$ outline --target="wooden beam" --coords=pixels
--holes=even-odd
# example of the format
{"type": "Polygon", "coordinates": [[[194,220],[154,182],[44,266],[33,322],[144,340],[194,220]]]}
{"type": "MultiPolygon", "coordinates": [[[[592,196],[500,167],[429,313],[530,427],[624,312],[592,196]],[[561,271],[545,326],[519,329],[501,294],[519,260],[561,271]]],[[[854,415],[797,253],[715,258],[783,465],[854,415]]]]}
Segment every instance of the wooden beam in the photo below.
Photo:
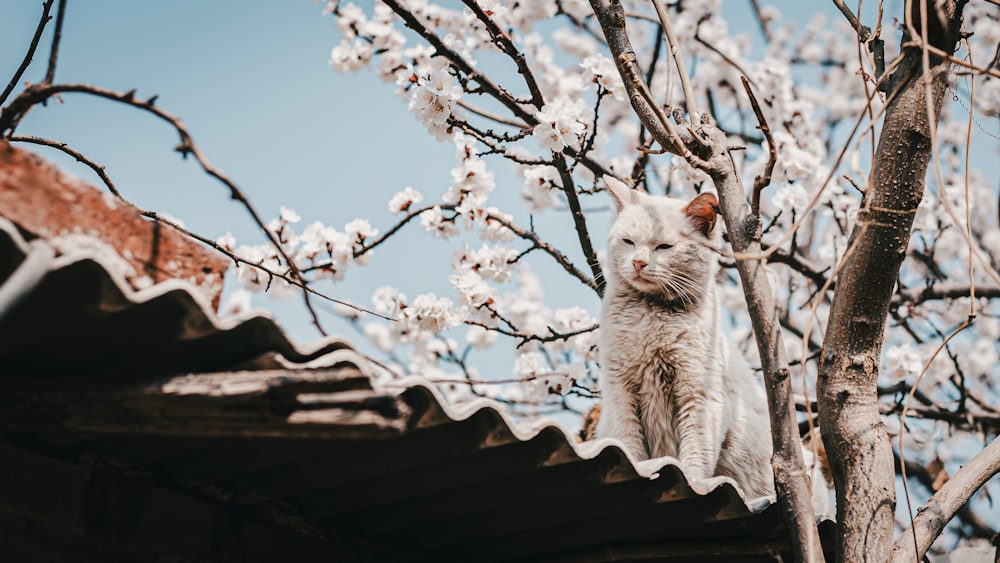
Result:
{"type": "Polygon", "coordinates": [[[89,432],[103,434],[171,435],[188,436],[304,437],[342,439],[375,439],[396,436],[405,429],[408,409],[397,397],[378,393],[371,389],[368,377],[352,367],[329,370],[284,370],[203,374],[156,378],[145,381],[41,378],[0,380],[0,432],[89,432]]]}

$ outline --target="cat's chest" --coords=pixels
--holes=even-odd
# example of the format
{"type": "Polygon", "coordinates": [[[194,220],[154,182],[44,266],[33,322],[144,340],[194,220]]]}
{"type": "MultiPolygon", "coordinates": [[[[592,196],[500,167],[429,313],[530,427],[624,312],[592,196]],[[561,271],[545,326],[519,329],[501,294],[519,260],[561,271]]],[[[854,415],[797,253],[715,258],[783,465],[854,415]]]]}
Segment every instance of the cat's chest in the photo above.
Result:
{"type": "Polygon", "coordinates": [[[664,312],[651,312],[638,309],[628,314],[613,315],[606,319],[607,323],[601,329],[607,331],[614,341],[612,345],[617,349],[629,354],[643,353],[665,359],[684,356],[693,352],[702,347],[707,337],[705,328],[691,319],[681,315],[664,312]]]}
{"type": "Polygon", "coordinates": [[[706,339],[705,330],[696,324],[668,316],[648,314],[606,319],[610,322],[601,329],[605,331],[602,353],[609,371],[616,373],[628,387],[635,389],[662,389],[671,385],[678,373],[702,372],[696,367],[706,362],[706,339]]]}

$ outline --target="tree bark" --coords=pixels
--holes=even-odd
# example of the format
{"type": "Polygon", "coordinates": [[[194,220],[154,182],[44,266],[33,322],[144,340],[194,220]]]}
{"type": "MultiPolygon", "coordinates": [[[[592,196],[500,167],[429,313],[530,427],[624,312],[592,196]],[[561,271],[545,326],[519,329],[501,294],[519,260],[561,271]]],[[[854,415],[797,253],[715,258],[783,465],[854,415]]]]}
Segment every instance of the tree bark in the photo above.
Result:
{"type": "MultiPolygon", "coordinates": [[[[818,382],[819,420],[837,491],[837,561],[888,561],[893,534],[895,476],[890,442],[878,411],[877,383],[885,323],[894,286],[909,243],[912,224],[925,187],[925,177],[931,154],[931,134],[926,95],[930,93],[935,123],[938,117],[948,77],[949,62],[932,58],[929,76],[923,73],[920,49],[907,44],[912,38],[903,37],[903,60],[891,81],[890,97],[868,187],[838,280],[825,340],[818,382]]],[[[948,52],[954,52],[963,0],[947,0],[936,5],[948,18],[947,25],[928,25],[930,43],[948,52]]],[[[928,15],[936,20],[936,6],[927,6],[928,15]]],[[[915,0],[913,21],[919,26],[918,6],[915,0]]]]}

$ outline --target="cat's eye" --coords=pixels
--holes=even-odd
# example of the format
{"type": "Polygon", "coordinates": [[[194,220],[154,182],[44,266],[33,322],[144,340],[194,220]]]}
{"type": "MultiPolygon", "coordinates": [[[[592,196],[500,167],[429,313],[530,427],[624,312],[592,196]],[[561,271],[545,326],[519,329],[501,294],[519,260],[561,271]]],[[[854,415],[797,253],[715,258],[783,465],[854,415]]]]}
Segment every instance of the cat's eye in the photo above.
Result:
{"type": "Polygon", "coordinates": [[[623,238],[622,241],[623,242],[628,245],[630,246],[634,246],[634,242],[631,240],[627,238],[623,238]]]}
{"type": "Polygon", "coordinates": [[[663,243],[656,246],[655,250],[667,250],[673,247],[673,245],[671,244],[663,243]]]}

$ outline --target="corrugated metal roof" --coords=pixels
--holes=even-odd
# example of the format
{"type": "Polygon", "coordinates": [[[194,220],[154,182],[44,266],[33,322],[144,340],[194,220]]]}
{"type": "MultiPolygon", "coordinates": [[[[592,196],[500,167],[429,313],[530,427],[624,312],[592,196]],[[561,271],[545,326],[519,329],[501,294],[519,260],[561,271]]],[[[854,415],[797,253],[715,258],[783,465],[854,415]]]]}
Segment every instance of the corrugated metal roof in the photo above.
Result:
{"type": "MultiPolygon", "coordinates": [[[[221,322],[195,293],[179,283],[165,283],[138,293],[126,288],[99,256],[42,256],[34,276],[17,269],[32,251],[12,225],[0,219],[0,280],[23,280],[0,290],[0,428],[6,441],[61,460],[100,459],[129,479],[138,474],[158,485],[215,502],[231,511],[288,527],[314,538],[349,538],[395,549],[400,558],[433,561],[538,561],[769,560],[790,548],[777,507],[763,498],[750,507],[729,481],[721,479],[706,488],[693,487],[670,459],[633,463],[614,442],[577,443],[552,423],[530,428],[513,424],[497,405],[486,401],[449,407],[432,388],[418,381],[399,382],[392,388],[373,388],[365,359],[342,340],[332,339],[306,350],[294,346],[272,320],[261,316],[221,322]]],[[[820,528],[825,538],[832,531],[828,522],[820,528]]]]}

